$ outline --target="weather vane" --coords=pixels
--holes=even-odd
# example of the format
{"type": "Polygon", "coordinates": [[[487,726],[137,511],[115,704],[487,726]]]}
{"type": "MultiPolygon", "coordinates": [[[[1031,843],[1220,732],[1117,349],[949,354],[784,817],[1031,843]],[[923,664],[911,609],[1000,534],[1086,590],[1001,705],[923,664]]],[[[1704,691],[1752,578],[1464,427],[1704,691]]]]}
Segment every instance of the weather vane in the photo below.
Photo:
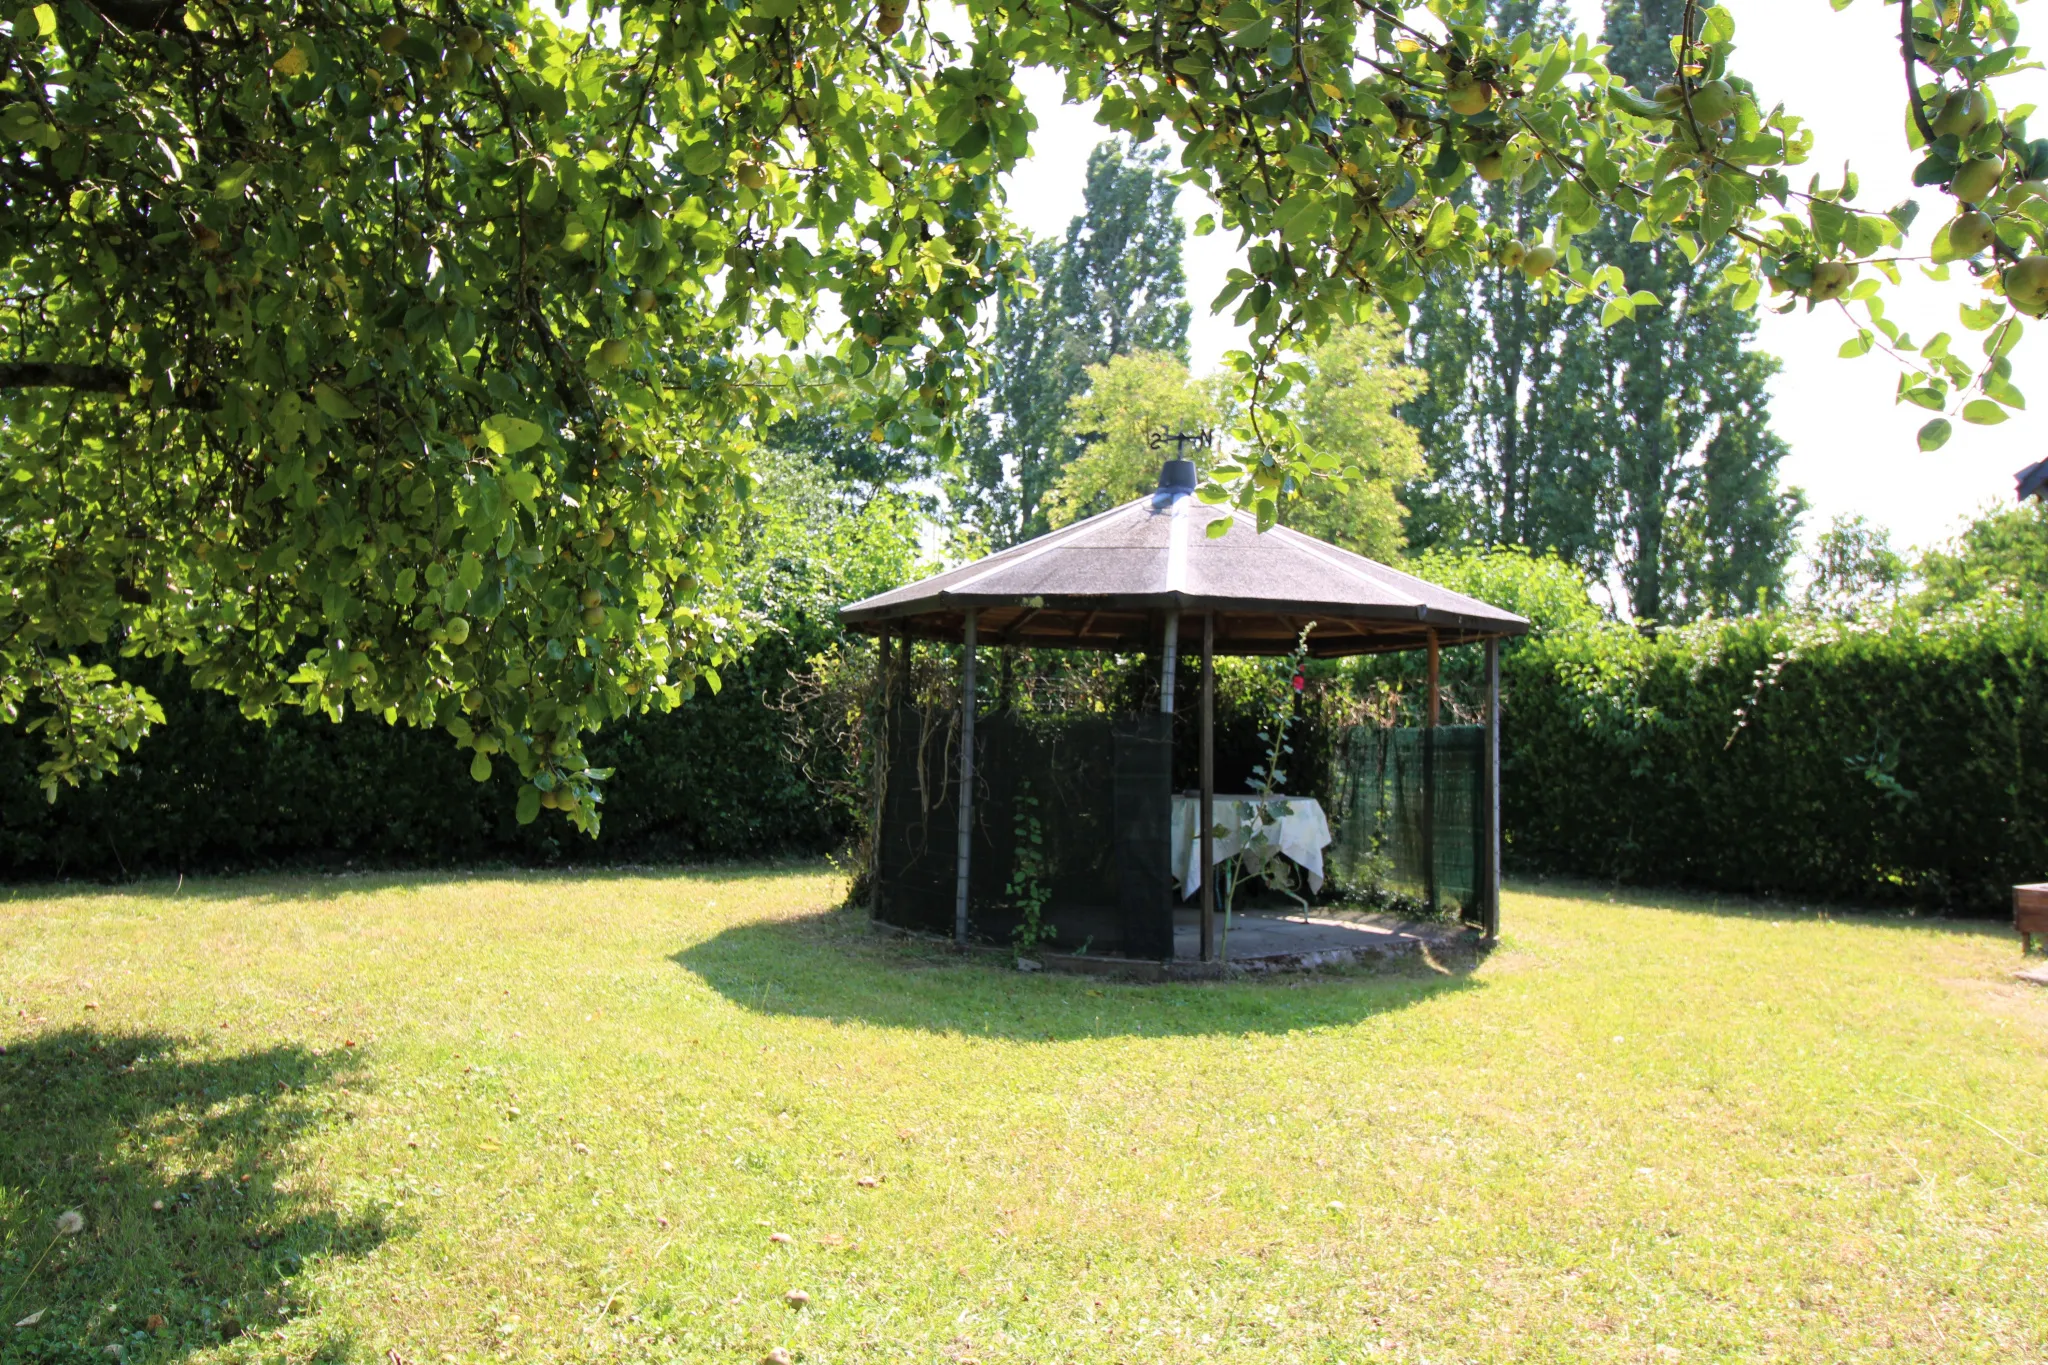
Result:
{"type": "Polygon", "coordinates": [[[1186,450],[1190,445],[1198,449],[1212,447],[1214,443],[1213,428],[1205,428],[1197,431],[1172,433],[1162,428],[1148,436],[1148,448],[1154,450],[1169,442],[1176,445],[1176,458],[1185,458],[1186,450]]]}

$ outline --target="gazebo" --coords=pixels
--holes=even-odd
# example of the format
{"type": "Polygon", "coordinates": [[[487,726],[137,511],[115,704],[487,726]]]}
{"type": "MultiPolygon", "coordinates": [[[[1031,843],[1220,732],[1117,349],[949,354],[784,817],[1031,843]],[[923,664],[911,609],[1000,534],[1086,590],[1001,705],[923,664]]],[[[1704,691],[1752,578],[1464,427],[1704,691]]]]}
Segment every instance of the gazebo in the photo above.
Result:
{"type": "Polygon", "coordinates": [[[1138,960],[1173,957],[1173,912],[1168,833],[1178,655],[1198,637],[1201,666],[1198,736],[1200,836],[1199,958],[1215,958],[1214,735],[1215,655],[1288,655],[1311,622],[1306,648],[1317,658],[1423,649],[1428,655],[1427,727],[1439,722],[1439,650],[1476,643],[1485,649],[1476,921],[1487,938],[1497,934],[1499,906],[1499,642],[1529,629],[1523,618],[1283,527],[1260,532],[1249,513],[1197,499],[1195,464],[1171,459],[1152,494],[1009,549],[840,609],[848,628],[878,635],[880,648],[873,910],[883,923],[950,933],[962,947],[1006,918],[1013,831],[977,818],[976,799],[1066,824],[1094,822],[1102,853],[1050,889],[1064,936],[1138,960]],[[1055,737],[987,717],[977,738],[977,655],[984,646],[1159,652],[1157,713],[1085,719],[1055,737]],[[910,652],[915,641],[960,645],[960,709],[941,729],[909,699],[910,652]],[[1054,803],[1016,786],[1021,774],[1066,774],[1054,803]],[[951,858],[926,832],[951,824],[951,858]]]}

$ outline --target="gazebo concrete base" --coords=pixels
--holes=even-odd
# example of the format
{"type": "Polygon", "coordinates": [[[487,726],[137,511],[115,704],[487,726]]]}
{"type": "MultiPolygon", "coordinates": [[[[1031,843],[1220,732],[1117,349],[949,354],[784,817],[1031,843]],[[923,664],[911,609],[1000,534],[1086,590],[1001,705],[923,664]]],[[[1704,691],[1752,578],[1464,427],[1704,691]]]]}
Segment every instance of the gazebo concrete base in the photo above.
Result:
{"type": "Polygon", "coordinates": [[[1465,925],[1434,921],[1408,921],[1389,916],[1312,913],[1306,919],[1261,911],[1236,915],[1227,936],[1227,962],[1200,962],[1198,911],[1184,910],[1176,912],[1175,959],[1165,962],[1086,954],[1040,953],[1037,959],[1046,969],[1113,976],[1146,981],[1219,979],[1243,975],[1303,971],[1346,966],[1384,964],[1407,958],[1431,960],[1440,955],[1474,952],[1482,943],[1477,931],[1465,925]]]}

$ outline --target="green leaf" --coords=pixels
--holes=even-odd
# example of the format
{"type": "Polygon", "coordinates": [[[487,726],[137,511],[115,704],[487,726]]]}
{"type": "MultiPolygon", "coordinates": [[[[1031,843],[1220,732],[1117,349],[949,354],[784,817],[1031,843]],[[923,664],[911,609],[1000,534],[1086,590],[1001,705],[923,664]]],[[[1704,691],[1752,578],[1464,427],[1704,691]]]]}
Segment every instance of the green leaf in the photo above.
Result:
{"type": "Polygon", "coordinates": [[[2004,312],[2004,304],[1996,299],[1987,299],[1983,304],[1975,306],[1965,304],[1959,306],[1959,316],[1964,326],[1973,331],[1984,331],[1993,326],[2004,312]]]}
{"type": "Polygon", "coordinates": [[[233,199],[239,197],[253,176],[255,168],[250,163],[238,161],[226,168],[215,181],[214,191],[217,197],[224,199],[233,199]]]}
{"type": "Polygon", "coordinates": [[[1320,147],[1311,142],[1302,142],[1289,149],[1285,156],[1287,163],[1296,170],[1327,176],[1336,173],[1337,165],[1320,147]]]}
{"type": "Polygon", "coordinates": [[[1622,111],[1635,117],[1650,120],[1670,121],[1673,117],[1672,113],[1661,106],[1644,99],[1626,86],[1618,82],[1607,88],[1606,97],[1609,104],[1622,111]]]}
{"type": "Polygon", "coordinates": [[[970,126],[958,141],[951,145],[950,150],[957,159],[965,161],[981,155],[988,148],[991,138],[990,126],[984,121],[977,121],[970,126]]]}
{"type": "Polygon", "coordinates": [[[2007,407],[2024,411],[2026,407],[2023,393],[2012,385],[2008,380],[1994,373],[1984,376],[1983,389],[1986,395],[2007,407]]]}
{"type": "Polygon", "coordinates": [[[1922,452],[1931,452],[1944,446],[1952,433],[1951,423],[1945,418],[1936,418],[1923,425],[1918,432],[1918,446],[1922,452]]]}
{"type": "Polygon", "coordinates": [[[314,384],[311,392],[316,405],[322,413],[336,420],[358,419],[362,414],[345,396],[327,383],[314,384]]]}
{"type": "Polygon", "coordinates": [[[1872,332],[1867,329],[1861,329],[1857,336],[1842,344],[1837,354],[1842,358],[1856,358],[1868,354],[1873,347],[1874,339],[1872,332]]]}
{"type": "Polygon", "coordinates": [[[2017,345],[2023,332],[2023,325],[2016,314],[2006,318],[1986,337],[1982,348],[1987,358],[1996,360],[2009,354],[2017,345]]]}
{"type": "Polygon", "coordinates": [[[500,454],[516,453],[532,446],[540,440],[545,433],[541,426],[525,419],[498,412],[484,419],[481,428],[491,449],[500,454]]]}
{"type": "Polygon", "coordinates": [[[1955,164],[1936,153],[1931,153],[1916,166],[1910,182],[1921,187],[1945,184],[1955,172],[1955,164]]]}
{"type": "Polygon", "coordinates": [[[1559,40],[1553,46],[1538,76],[1533,89],[1533,94],[1542,95],[1552,90],[1569,71],[1571,66],[1571,50],[1564,41],[1559,40]]]}
{"type": "Polygon", "coordinates": [[[517,822],[522,825],[533,823],[537,817],[541,808],[541,793],[537,788],[529,783],[521,787],[517,799],[515,814],[517,822]]]}
{"type": "Polygon", "coordinates": [[[683,164],[690,173],[701,176],[710,176],[724,170],[726,163],[726,153],[724,148],[712,140],[707,139],[687,146],[683,154],[683,164]]]}
{"type": "Polygon", "coordinates": [[[1840,242],[1849,218],[1848,211],[1833,203],[1816,199],[1809,202],[1809,214],[1816,238],[1824,250],[1831,250],[1840,242]]]}
{"type": "Polygon", "coordinates": [[[1227,39],[1232,45],[1249,49],[1264,48],[1273,40],[1278,31],[1277,16],[1268,16],[1240,28],[1227,39]]]}
{"type": "Polygon", "coordinates": [[[515,500],[530,507],[535,503],[541,488],[541,481],[531,470],[515,468],[504,472],[499,479],[506,492],[515,500]]]}
{"type": "Polygon", "coordinates": [[[1997,425],[2007,420],[2008,414],[2004,408],[1990,399],[1981,398],[1970,401],[1963,409],[1962,416],[1966,422],[1981,425],[1997,425]]]}

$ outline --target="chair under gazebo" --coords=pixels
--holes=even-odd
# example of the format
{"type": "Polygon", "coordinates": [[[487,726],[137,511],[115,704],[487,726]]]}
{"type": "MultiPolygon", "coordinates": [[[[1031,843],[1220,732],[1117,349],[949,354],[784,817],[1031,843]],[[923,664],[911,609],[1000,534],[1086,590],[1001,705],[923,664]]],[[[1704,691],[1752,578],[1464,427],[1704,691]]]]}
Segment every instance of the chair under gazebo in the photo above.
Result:
{"type": "MultiPolygon", "coordinates": [[[[999,940],[1018,923],[1015,863],[1024,820],[1050,822],[1073,849],[1052,876],[1048,915],[1066,948],[1140,961],[1175,957],[1174,872],[1171,853],[1176,685],[1182,651],[1200,658],[1198,813],[1200,901],[1190,956],[1216,960],[1215,656],[1290,655],[1311,623],[1304,648],[1318,659],[1415,650],[1427,651],[1426,728],[1438,725],[1441,649],[1478,644],[1485,650],[1483,724],[1476,789],[1476,879],[1464,917],[1490,940],[1499,928],[1499,642],[1529,629],[1523,618],[1286,528],[1259,531],[1249,513],[1198,499],[1194,463],[1171,459],[1152,494],[998,553],[842,608],[842,623],[880,639],[871,912],[884,925],[950,935],[960,946],[999,940]],[[983,715],[977,683],[978,654],[988,647],[1152,653],[1158,657],[1157,706],[1142,713],[1079,716],[1058,727],[1025,725],[1004,711],[983,715]],[[942,717],[911,698],[911,649],[920,641],[960,647],[959,709],[942,717]]],[[[1435,843],[1427,816],[1421,838],[1435,843]]]]}

